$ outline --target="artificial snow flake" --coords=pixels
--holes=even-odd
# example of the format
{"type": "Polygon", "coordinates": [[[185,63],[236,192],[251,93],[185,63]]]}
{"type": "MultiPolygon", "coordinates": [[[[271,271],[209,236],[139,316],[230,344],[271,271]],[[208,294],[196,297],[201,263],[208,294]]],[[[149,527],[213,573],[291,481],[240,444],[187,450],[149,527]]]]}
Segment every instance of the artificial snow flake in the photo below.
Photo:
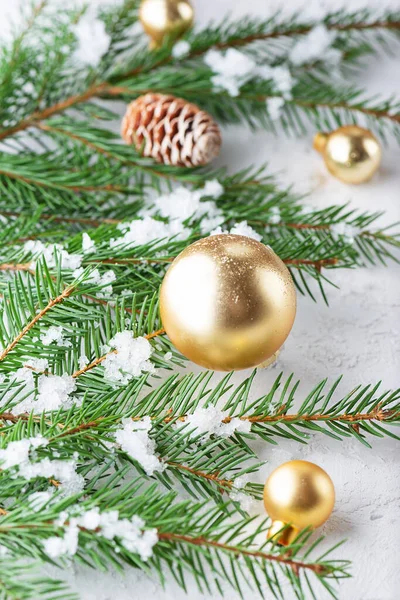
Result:
{"type": "Polygon", "coordinates": [[[257,503],[253,497],[243,491],[232,489],[229,494],[230,499],[234,501],[239,503],[242,510],[248,513],[253,512],[251,511],[257,507],[257,503]]]}
{"type": "Polygon", "coordinates": [[[255,61],[249,56],[233,48],[229,48],[224,54],[215,50],[209,50],[204,57],[204,61],[215,74],[211,80],[215,87],[225,89],[232,96],[238,96],[240,92],[240,87],[252,78],[256,65],[255,61]]]}
{"type": "Polygon", "coordinates": [[[94,242],[86,232],[85,231],[82,235],[82,250],[84,254],[93,252],[94,251],[96,247],[94,242]]]}
{"type": "Polygon", "coordinates": [[[17,468],[19,475],[27,480],[31,480],[40,477],[48,478],[55,477],[61,484],[60,488],[65,495],[70,495],[81,491],[83,488],[84,481],[82,476],[76,473],[76,465],[75,461],[59,461],[46,458],[40,461],[34,462],[31,461],[31,454],[35,449],[48,445],[48,440],[42,436],[27,438],[9,443],[6,448],[0,450],[0,457],[1,467],[3,470],[17,468]]]}
{"type": "MultiPolygon", "coordinates": [[[[17,466],[19,466],[25,463],[29,460],[29,455],[31,448],[35,448],[38,446],[33,442],[33,438],[26,438],[20,440],[9,442],[6,448],[0,450],[0,456],[1,468],[4,470],[17,466]]],[[[42,441],[41,445],[45,445],[49,442],[44,438],[38,438],[42,441]]]]}
{"type": "Polygon", "coordinates": [[[262,236],[260,235],[253,229],[248,225],[246,221],[241,222],[237,223],[229,230],[224,230],[220,227],[217,228],[210,233],[210,235],[231,234],[239,235],[251,238],[257,241],[262,241],[262,236]]]}
{"type": "Polygon", "coordinates": [[[283,97],[275,96],[267,99],[266,104],[268,112],[269,117],[274,121],[278,120],[282,114],[282,110],[285,104],[285,101],[283,97]]]}
{"type": "Polygon", "coordinates": [[[224,187],[222,185],[219,181],[215,179],[216,180],[207,180],[202,190],[201,191],[203,196],[206,196],[214,198],[212,199],[217,199],[219,198],[223,195],[224,191],[224,187]]]}
{"type": "Polygon", "coordinates": [[[93,15],[92,11],[88,10],[79,20],[73,29],[77,40],[77,47],[74,54],[75,58],[83,64],[95,67],[101,58],[107,51],[109,47],[111,39],[106,30],[104,22],[93,15]]]}
{"type": "Polygon", "coordinates": [[[168,239],[175,235],[177,239],[184,239],[189,236],[190,232],[182,226],[180,221],[171,223],[164,223],[149,216],[145,216],[143,219],[139,219],[126,223],[119,224],[117,228],[123,233],[123,236],[110,241],[110,247],[113,248],[121,246],[125,248],[129,248],[147,244],[156,240],[168,239]]]}
{"type": "Polygon", "coordinates": [[[214,196],[219,193],[220,189],[216,190],[215,182],[210,182],[212,187],[207,193],[207,186],[200,190],[190,190],[186,188],[180,187],[168,194],[164,194],[155,200],[155,206],[160,215],[170,220],[170,223],[182,223],[189,219],[202,219],[200,227],[203,233],[217,226],[223,221],[223,214],[216,204],[213,200],[205,201],[201,201],[202,197],[212,191],[214,196]]]}
{"type": "Polygon", "coordinates": [[[291,63],[297,66],[317,60],[336,64],[340,61],[341,53],[338,49],[330,48],[336,37],[336,32],[328,30],[324,24],[320,24],[311,29],[309,33],[301,37],[293,46],[289,54],[289,59],[291,63]]]}
{"type": "Polygon", "coordinates": [[[85,367],[89,362],[89,361],[88,357],[84,354],[82,353],[79,358],[78,361],[79,369],[81,369],[85,367]]]}
{"type": "Polygon", "coordinates": [[[62,326],[50,326],[47,331],[41,334],[40,337],[42,344],[47,346],[53,343],[53,342],[57,342],[57,346],[71,346],[71,342],[64,339],[63,330],[62,326]]]}
{"type": "Polygon", "coordinates": [[[346,243],[350,245],[354,243],[356,237],[359,236],[362,230],[360,228],[348,223],[341,222],[330,225],[330,229],[331,233],[334,239],[338,240],[341,239],[346,243]]]}
{"type": "Polygon", "coordinates": [[[148,475],[152,475],[156,471],[161,471],[165,469],[165,466],[155,454],[156,442],[148,435],[151,428],[151,421],[149,415],[141,420],[136,422],[129,419],[124,425],[122,429],[118,430],[115,436],[116,441],[127,454],[139,463],[148,475]]]}
{"type": "Polygon", "coordinates": [[[115,349],[117,353],[110,353],[103,362],[105,378],[109,381],[115,383],[125,384],[130,381],[133,377],[138,377],[143,371],[154,372],[154,366],[149,359],[152,353],[152,349],[151,345],[147,339],[143,337],[134,338],[131,331],[126,330],[116,334],[109,343],[110,347],[115,349]]]}
{"type": "Polygon", "coordinates": [[[289,99],[292,97],[292,89],[295,83],[295,81],[291,74],[289,69],[287,66],[283,65],[273,67],[268,65],[261,65],[256,68],[256,72],[263,80],[272,80],[276,91],[281,93],[284,98],[289,99]]]}
{"type": "Polygon", "coordinates": [[[64,537],[52,536],[43,542],[44,550],[50,557],[55,558],[62,556],[73,556],[77,552],[79,541],[79,533],[81,529],[93,531],[96,535],[111,540],[115,540],[129,552],[138,554],[143,561],[149,560],[153,553],[153,547],[158,541],[158,534],[155,528],[146,529],[146,522],[137,515],[127,518],[120,518],[118,511],[101,512],[95,507],[77,516],[69,517],[65,512],[57,524],[64,529],[64,537]]]}
{"type": "Polygon", "coordinates": [[[185,40],[181,40],[176,43],[175,44],[172,49],[172,56],[177,59],[186,57],[189,53],[191,48],[189,42],[185,40]]]}
{"type": "Polygon", "coordinates": [[[164,359],[168,361],[172,359],[172,352],[168,351],[170,352],[166,352],[164,356],[164,359]]]}
{"type": "Polygon", "coordinates": [[[259,78],[272,81],[275,91],[279,92],[286,98],[290,99],[292,88],[295,82],[288,67],[284,65],[274,67],[267,65],[257,65],[254,59],[234,48],[230,48],[223,54],[215,50],[211,50],[207,52],[204,58],[207,65],[212,69],[215,74],[211,80],[215,87],[226,90],[230,95],[234,97],[239,95],[241,87],[251,79],[255,78],[259,78]]]}
{"type": "Polygon", "coordinates": [[[72,392],[76,389],[76,380],[67,374],[60,376],[49,374],[41,374],[37,379],[36,385],[32,369],[24,367],[17,370],[14,376],[14,380],[25,384],[22,390],[24,395],[31,390],[32,394],[13,407],[12,412],[16,414],[33,411],[35,413],[40,413],[44,411],[51,411],[59,409],[60,407],[69,408],[73,403],[71,396],[72,392]],[[37,395],[35,395],[36,389],[37,385],[37,395]]]}
{"type": "MultiPolygon", "coordinates": [[[[24,367],[29,367],[33,370],[39,372],[45,372],[48,367],[48,361],[47,359],[35,358],[29,358],[25,363],[24,367]]],[[[32,341],[39,341],[37,337],[36,340],[32,337],[32,341]]]]}
{"type": "MultiPolygon", "coordinates": [[[[70,254],[59,244],[51,244],[47,246],[38,240],[28,240],[24,245],[25,252],[30,253],[38,257],[43,256],[49,268],[52,268],[56,266],[56,256],[58,256],[60,261],[61,267],[64,269],[70,269],[74,270],[80,267],[82,260],[82,256],[78,254],[70,254]]],[[[35,265],[34,261],[32,261],[32,265],[35,265]]]]}
{"type": "Polygon", "coordinates": [[[242,490],[249,481],[248,475],[244,474],[236,478],[233,483],[233,487],[229,493],[230,499],[240,504],[241,509],[248,513],[257,507],[257,503],[253,497],[242,490]]]}
{"type": "Polygon", "coordinates": [[[275,206],[272,206],[270,210],[268,218],[269,223],[272,224],[279,224],[281,221],[281,216],[279,207],[275,206]]]}
{"type": "Polygon", "coordinates": [[[196,408],[194,412],[186,417],[185,423],[191,427],[195,428],[192,434],[192,438],[202,434],[204,441],[212,435],[225,438],[232,436],[235,432],[242,433],[249,433],[251,429],[251,424],[248,420],[243,420],[237,417],[232,418],[215,406],[212,405],[206,408],[201,407],[196,408]],[[227,422],[223,422],[226,418],[227,422]]]}
{"type": "Polygon", "coordinates": [[[54,491],[53,489],[50,489],[46,491],[42,491],[34,492],[28,496],[28,501],[31,508],[34,512],[39,512],[50,500],[53,497],[54,491]]]}
{"type": "Polygon", "coordinates": [[[31,480],[38,477],[42,477],[47,479],[52,478],[56,479],[60,483],[59,490],[65,496],[69,496],[81,493],[84,487],[84,480],[82,476],[76,472],[76,464],[75,460],[51,460],[47,458],[37,462],[31,462],[27,461],[19,465],[19,474],[27,480],[31,480]]]}
{"type": "Polygon", "coordinates": [[[64,556],[72,557],[76,554],[78,547],[79,530],[78,526],[75,524],[70,524],[65,528],[63,537],[57,536],[53,536],[48,538],[43,541],[44,552],[51,558],[55,559],[64,556]]]}

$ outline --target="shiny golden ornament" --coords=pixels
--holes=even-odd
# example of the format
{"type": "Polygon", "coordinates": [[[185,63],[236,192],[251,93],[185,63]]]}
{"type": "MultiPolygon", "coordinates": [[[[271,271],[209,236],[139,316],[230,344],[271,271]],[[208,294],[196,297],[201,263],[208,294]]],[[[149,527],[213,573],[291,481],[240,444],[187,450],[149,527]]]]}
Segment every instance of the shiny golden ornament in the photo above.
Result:
{"type": "Polygon", "coordinates": [[[290,273],[278,256],[268,247],[250,238],[238,235],[223,234],[210,236],[194,243],[185,249],[174,261],[168,270],[162,283],[160,295],[160,308],[162,323],[173,344],[189,359],[206,368],[222,371],[238,370],[257,366],[268,359],[282,346],[293,325],[296,309],[296,293],[290,273]]]}
{"type": "Polygon", "coordinates": [[[272,520],[272,525],[268,534],[269,539],[274,536],[274,540],[283,545],[290,545],[303,528],[310,527],[315,528],[323,524],[329,517],[333,509],[335,501],[335,492],[332,480],[324,470],[311,462],[300,460],[294,460],[283,464],[271,473],[264,487],[264,504],[267,512],[272,520]],[[285,530],[279,531],[286,525],[290,525],[285,530]]]}
{"type": "Polygon", "coordinates": [[[157,47],[162,45],[165,37],[177,38],[190,28],[193,24],[194,14],[193,8],[188,0],[142,0],[139,12],[139,17],[145,32],[149,35],[152,41],[150,46],[157,47]]]}
{"type": "Polygon", "coordinates": [[[324,159],[326,166],[330,173],[345,183],[358,184],[368,181],[374,174],[380,166],[382,153],[380,144],[373,134],[368,130],[355,125],[341,127],[330,133],[317,133],[314,139],[314,148],[321,153],[324,159]]]}

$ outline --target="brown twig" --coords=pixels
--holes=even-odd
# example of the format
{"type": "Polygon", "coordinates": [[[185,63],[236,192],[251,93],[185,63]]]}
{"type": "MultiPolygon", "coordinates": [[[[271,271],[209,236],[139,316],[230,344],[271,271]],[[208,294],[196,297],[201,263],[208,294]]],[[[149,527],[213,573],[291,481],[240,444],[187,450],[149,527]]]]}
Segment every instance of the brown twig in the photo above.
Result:
{"type": "Polygon", "coordinates": [[[324,268],[322,267],[333,266],[339,263],[339,259],[335,257],[330,258],[316,260],[306,259],[283,259],[283,261],[286,265],[293,266],[310,266],[314,268],[319,272],[324,268]]]}
{"type": "Polygon", "coordinates": [[[234,480],[220,479],[218,473],[207,473],[192,468],[185,465],[180,464],[173,461],[166,461],[169,466],[188,472],[196,476],[201,478],[206,479],[215,483],[224,491],[224,487],[230,489],[234,486],[234,480]]]}
{"type": "Polygon", "coordinates": [[[8,345],[0,354],[0,361],[4,360],[4,359],[14,348],[18,343],[47,313],[50,310],[56,305],[61,303],[73,293],[75,289],[75,286],[68,286],[60,295],[55,298],[51,299],[47,305],[27,324],[24,327],[12,341],[8,345]]]}
{"type": "MultiPolygon", "coordinates": [[[[123,221],[117,219],[103,218],[99,219],[68,217],[51,215],[51,214],[42,213],[39,218],[43,219],[61,223],[65,222],[70,223],[82,224],[91,226],[96,227],[103,224],[117,224],[123,221]]],[[[18,217],[22,214],[18,212],[6,211],[1,210],[0,214],[11,217],[18,217]]]]}
{"type": "Polygon", "coordinates": [[[266,561],[277,562],[288,566],[295,570],[303,569],[310,570],[321,576],[330,572],[329,567],[321,564],[307,563],[295,560],[286,555],[278,555],[270,554],[257,550],[251,550],[226,544],[219,541],[208,539],[202,536],[194,537],[186,535],[169,532],[158,532],[159,539],[179,543],[186,543],[191,545],[215,548],[238,556],[243,555],[261,559],[266,561]]]}
{"type": "MultiPolygon", "coordinates": [[[[398,411],[387,409],[382,409],[379,404],[372,411],[365,413],[343,414],[335,415],[322,413],[310,414],[286,414],[281,411],[273,415],[245,415],[240,417],[241,420],[248,421],[252,423],[264,423],[275,424],[283,422],[288,423],[315,422],[338,421],[338,422],[354,424],[369,421],[389,422],[394,416],[399,415],[398,411]]],[[[56,437],[63,437],[74,434],[87,429],[96,427],[105,417],[100,417],[99,419],[77,426],[70,430],[66,430],[56,437]]],[[[26,413],[15,415],[9,412],[0,413],[0,420],[7,421],[15,423],[21,420],[28,420],[30,415],[26,413]]],[[[177,422],[175,421],[185,422],[187,418],[187,414],[175,416],[168,416],[164,418],[164,423],[177,422]]],[[[233,417],[227,416],[221,422],[229,424],[233,417]]],[[[154,420],[160,418],[157,416],[151,416],[154,420]]],[[[141,417],[136,417],[132,420],[140,420],[141,417]]]]}
{"type": "Polygon", "coordinates": [[[4,264],[0,264],[0,271],[21,271],[28,272],[34,275],[35,274],[33,270],[32,269],[32,263],[2,263],[4,264]]]}

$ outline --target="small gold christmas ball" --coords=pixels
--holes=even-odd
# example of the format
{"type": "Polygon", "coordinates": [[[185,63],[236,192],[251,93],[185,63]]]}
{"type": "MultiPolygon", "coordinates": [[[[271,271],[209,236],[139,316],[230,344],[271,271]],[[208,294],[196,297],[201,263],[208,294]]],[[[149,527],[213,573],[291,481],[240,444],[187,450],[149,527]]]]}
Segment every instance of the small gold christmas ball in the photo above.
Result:
{"type": "Polygon", "coordinates": [[[335,501],[335,492],[332,480],[324,470],[315,464],[307,461],[299,460],[294,460],[285,463],[273,471],[267,480],[264,487],[264,502],[265,508],[272,521],[272,526],[269,531],[268,537],[277,536],[275,540],[284,545],[290,544],[303,528],[310,527],[315,528],[323,524],[329,517],[333,509],[335,501]],[[276,535],[287,524],[291,526],[276,535]]]}
{"type": "Polygon", "coordinates": [[[162,44],[166,36],[170,36],[174,39],[180,36],[192,26],[194,17],[194,13],[193,8],[188,0],[142,0],[139,11],[139,17],[145,32],[149,35],[152,41],[152,46],[157,47],[162,44]]]}
{"type": "Polygon", "coordinates": [[[296,292],[290,273],[282,261],[270,248],[251,238],[233,234],[223,234],[206,237],[190,245],[173,261],[164,278],[160,294],[160,312],[163,325],[171,341],[182,354],[197,364],[210,369],[222,371],[240,370],[256,366],[270,358],[283,344],[293,326],[296,310],[296,292]]]}
{"type": "Polygon", "coordinates": [[[382,153],[380,144],[373,134],[368,130],[355,125],[341,127],[330,133],[317,133],[314,139],[314,148],[321,153],[324,159],[326,166],[330,173],[345,183],[358,184],[368,181],[374,174],[380,166],[382,153]]]}

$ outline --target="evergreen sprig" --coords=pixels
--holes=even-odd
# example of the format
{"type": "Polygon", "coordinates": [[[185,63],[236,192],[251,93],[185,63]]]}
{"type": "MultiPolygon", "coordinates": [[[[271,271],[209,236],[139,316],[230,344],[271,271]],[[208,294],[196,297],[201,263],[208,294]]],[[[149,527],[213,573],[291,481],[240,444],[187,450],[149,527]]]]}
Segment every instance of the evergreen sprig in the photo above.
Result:
{"type": "MultiPolygon", "coordinates": [[[[86,510],[117,511],[120,518],[142,517],[145,530],[155,528],[159,539],[148,562],[98,529],[80,528],[76,560],[94,568],[131,566],[156,573],[164,583],[169,572],[185,590],[189,574],[203,592],[222,591],[229,585],[242,595],[245,582],[261,594],[284,599],[283,580],[287,580],[298,598],[317,597],[323,587],[336,598],[335,582],[349,574],[349,562],[318,555],[319,540],[312,543],[306,530],[287,549],[265,539],[269,523],[248,516],[245,500],[260,500],[262,489],[255,476],[260,463],[251,443],[258,438],[275,445],[281,437],[306,444],[311,433],[322,433],[338,440],[351,436],[368,445],[372,436],[392,436],[400,420],[399,390],[382,392],[379,385],[359,386],[344,395],[325,379],[303,397],[294,378],[279,375],[262,397],[254,399],[251,387],[256,373],[234,386],[229,374],[217,383],[210,372],[195,374],[178,370],[187,365],[165,335],[159,316],[157,298],[165,268],[184,247],[208,233],[201,218],[190,218],[183,224],[189,233],[182,238],[158,239],[131,247],[109,243],[121,235],[119,226],[150,211],[156,219],[167,220],[155,212],[151,197],[172,190],[177,183],[198,190],[210,179],[218,179],[225,191],[216,201],[224,229],[246,220],[288,265],[299,291],[315,296],[309,280],[314,279],[326,300],[327,268],[353,268],[397,258],[398,234],[377,225],[378,213],[356,212],[346,205],[312,210],[292,190],[279,187],[265,168],[229,174],[223,169],[184,169],[156,164],[125,145],[111,130],[119,118],[114,101],[132,99],[147,90],[173,93],[194,101],[214,114],[220,122],[244,122],[252,126],[302,133],[308,121],[321,130],[363,119],[382,136],[399,133],[399,104],[394,100],[368,99],[368,94],[348,85],[332,83],[325,63],[318,59],[290,70],[296,82],[290,99],[286,98],[280,122],[271,120],[265,100],[278,95],[272,82],[258,77],[242,86],[237,98],[214,89],[204,55],[210,49],[237,48],[271,67],[286,64],[291,47],[317,24],[302,17],[228,20],[185,35],[191,50],[184,58],[173,58],[171,39],[156,51],[149,51],[142,32],[131,32],[138,15],[138,0],[130,0],[100,13],[111,43],[95,67],[78,65],[73,57],[77,46],[75,27],[86,10],[65,10],[45,0],[39,3],[11,44],[0,47],[0,243],[0,393],[1,449],[8,451],[10,444],[42,436],[47,442],[29,453],[31,463],[67,461],[85,481],[82,492],[63,497],[63,484],[54,477],[23,477],[16,464],[0,470],[0,598],[26,600],[39,598],[67,600],[77,597],[61,582],[34,574],[38,564],[55,561],[45,552],[44,540],[65,537],[69,521],[86,510]],[[118,352],[107,345],[116,333],[126,331],[150,341],[155,374],[145,372],[120,386],[106,379],[103,365],[109,355],[118,352]],[[150,473],[115,440],[123,424],[141,422],[150,417],[149,439],[163,469],[150,473]],[[76,386],[67,405],[41,412],[17,411],[21,401],[36,399],[39,382],[55,376],[70,377],[76,386]],[[235,430],[228,435],[200,433],[189,419],[197,409],[219,407],[222,427],[235,422],[250,424],[246,433],[235,430]],[[82,233],[89,233],[96,247],[82,258],[83,273],[62,266],[62,251],[82,254],[82,233]],[[61,327],[65,345],[45,344],[42,338],[51,326],[61,327]],[[55,490],[39,511],[33,510],[32,493],[55,490]],[[112,295],[93,273],[111,271],[115,274],[112,295]],[[29,241],[55,246],[52,260],[46,261],[29,241]],[[34,388],[26,386],[20,371],[32,374],[34,388]],[[174,489],[185,489],[191,500],[181,501],[174,489]],[[45,359],[44,371],[31,364],[31,359],[45,359]]],[[[322,23],[337,34],[332,46],[341,52],[340,70],[354,69],[365,55],[390,46],[400,30],[400,14],[386,10],[377,16],[365,10],[352,13],[342,10],[327,15],[322,23]]]]}

